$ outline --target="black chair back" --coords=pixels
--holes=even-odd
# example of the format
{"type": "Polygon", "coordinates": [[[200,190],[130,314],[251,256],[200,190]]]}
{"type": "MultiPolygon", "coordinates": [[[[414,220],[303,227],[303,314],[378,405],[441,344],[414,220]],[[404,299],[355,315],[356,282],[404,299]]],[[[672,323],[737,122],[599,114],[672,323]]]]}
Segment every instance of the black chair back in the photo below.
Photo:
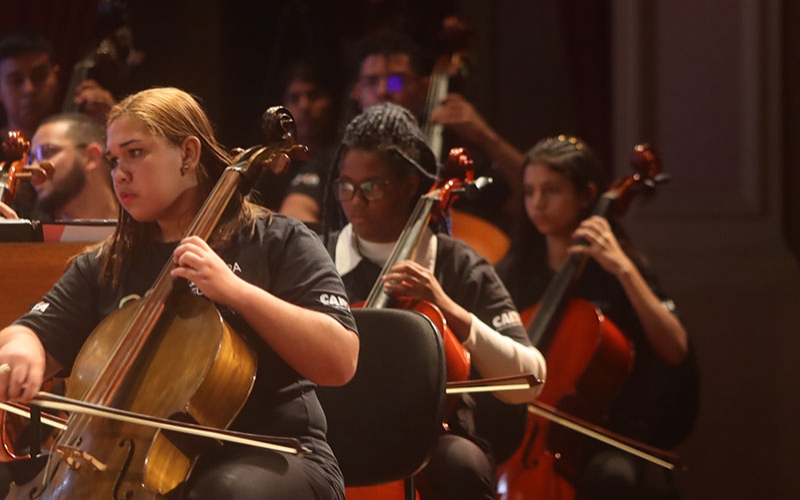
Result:
{"type": "Polygon", "coordinates": [[[328,440],[339,461],[347,486],[368,486],[408,478],[426,466],[435,442],[441,434],[444,415],[446,375],[443,343],[438,330],[428,318],[417,312],[393,309],[354,309],[353,313],[358,326],[361,343],[358,368],[352,381],[341,387],[319,387],[317,391],[328,420],[328,440]]]}

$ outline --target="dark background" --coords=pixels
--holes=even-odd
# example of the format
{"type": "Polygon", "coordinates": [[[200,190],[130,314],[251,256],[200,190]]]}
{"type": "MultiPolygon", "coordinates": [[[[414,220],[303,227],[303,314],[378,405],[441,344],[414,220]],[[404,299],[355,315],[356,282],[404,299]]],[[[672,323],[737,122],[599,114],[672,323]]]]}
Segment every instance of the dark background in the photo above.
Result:
{"type": "MultiPolygon", "coordinates": [[[[338,69],[343,77],[348,74],[347,58],[354,43],[364,35],[384,29],[397,29],[409,34],[429,51],[431,62],[442,48],[438,35],[444,16],[458,14],[472,24],[473,79],[467,88],[474,103],[522,150],[532,145],[538,137],[554,130],[582,134],[607,161],[610,157],[608,35],[608,0],[542,2],[526,9],[540,21],[520,36],[531,37],[540,50],[519,62],[513,59],[521,54],[496,52],[494,36],[506,36],[478,2],[407,0],[363,0],[344,2],[304,0],[250,2],[246,0],[199,0],[191,2],[172,0],[137,0],[126,8],[136,47],[145,53],[145,60],[122,85],[112,89],[118,98],[132,91],[156,85],[174,85],[201,97],[223,140],[230,145],[253,139],[260,113],[279,99],[273,90],[277,73],[289,61],[303,57],[316,59],[338,69]],[[501,76],[511,65],[514,72],[549,73],[519,96],[550,95],[555,97],[536,121],[542,132],[531,136],[531,123],[522,124],[524,116],[504,117],[493,106],[494,93],[502,87],[501,76]],[[536,28],[537,24],[550,25],[546,32],[536,28]]],[[[31,0],[5,2],[0,9],[0,34],[15,28],[32,27],[53,40],[56,61],[61,65],[64,86],[73,64],[94,46],[109,24],[98,13],[98,0],[31,0]]]]}

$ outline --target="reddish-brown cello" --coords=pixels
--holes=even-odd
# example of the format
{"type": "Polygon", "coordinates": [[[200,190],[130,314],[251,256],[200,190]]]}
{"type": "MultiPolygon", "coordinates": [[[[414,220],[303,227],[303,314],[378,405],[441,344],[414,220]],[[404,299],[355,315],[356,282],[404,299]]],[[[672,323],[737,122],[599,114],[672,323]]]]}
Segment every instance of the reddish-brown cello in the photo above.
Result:
{"type": "MultiPolygon", "coordinates": [[[[536,403],[544,403],[532,409],[552,407],[566,414],[580,418],[584,428],[603,422],[604,415],[615,399],[633,366],[634,354],[632,347],[624,334],[589,301],[570,297],[570,290],[586,262],[586,256],[572,255],[549,284],[540,303],[528,312],[527,318],[533,318],[528,328],[528,334],[533,344],[543,349],[548,364],[548,378],[536,403]]],[[[513,456],[499,468],[498,475],[502,500],[571,500],[575,498],[575,486],[583,466],[588,442],[584,436],[563,427],[550,424],[555,418],[547,411],[529,415],[527,430],[521,446],[513,456]]],[[[648,145],[636,145],[632,164],[637,173],[616,183],[597,201],[593,215],[607,216],[613,211],[620,213],[626,209],[633,194],[642,189],[652,189],[656,184],[669,178],[661,172],[656,156],[648,145]]]]}

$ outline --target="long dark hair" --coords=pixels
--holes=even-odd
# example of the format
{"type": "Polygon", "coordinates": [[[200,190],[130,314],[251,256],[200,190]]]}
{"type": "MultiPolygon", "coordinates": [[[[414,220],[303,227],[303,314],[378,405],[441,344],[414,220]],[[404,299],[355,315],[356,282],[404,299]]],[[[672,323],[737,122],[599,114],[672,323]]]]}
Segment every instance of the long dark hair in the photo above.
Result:
{"type": "MultiPolygon", "coordinates": [[[[582,221],[593,213],[598,197],[608,189],[608,181],[599,161],[588,145],[578,138],[572,136],[560,135],[541,140],[527,152],[524,169],[533,164],[544,164],[551,170],[564,176],[572,182],[577,194],[594,198],[579,216],[582,221]]],[[[548,270],[548,258],[545,238],[526,215],[523,199],[521,210],[521,215],[518,219],[508,256],[499,265],[512,297],[518,298],[524,294],[523,290],[532,276],[540,276],[548,270]]],[[[633,247],[624,230],[614,218],[609,216],[609,223],[623,250],[640,269],[645,269],[648,265],[643,255],[633,247]]],[[[518,307],[526,307],[526,304],[517,304],[518,307]]]]}

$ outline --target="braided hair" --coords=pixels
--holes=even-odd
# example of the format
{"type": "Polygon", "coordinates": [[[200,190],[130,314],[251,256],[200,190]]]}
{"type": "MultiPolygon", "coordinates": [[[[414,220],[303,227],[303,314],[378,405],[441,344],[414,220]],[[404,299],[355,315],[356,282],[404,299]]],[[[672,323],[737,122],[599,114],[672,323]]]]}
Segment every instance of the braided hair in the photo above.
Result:
{"type": "Polygon", "coordinates": [[[386,162],[402,176],[418,175],[421,181],[417,194],[417,198],[428,191],[437,177],[438,169],[436,159],[417,123],[411,112],[401,106],[387,102],[369,108],[354,118],[347,126],[327,176],[328,180],[323,199],[323,230],[327,240],[328,233],[342,228],[347,222],[345,215],[332,192],[331,186],[338,179],[341,163],[346,153],[353,149],[380,152],[386,162]]]}

